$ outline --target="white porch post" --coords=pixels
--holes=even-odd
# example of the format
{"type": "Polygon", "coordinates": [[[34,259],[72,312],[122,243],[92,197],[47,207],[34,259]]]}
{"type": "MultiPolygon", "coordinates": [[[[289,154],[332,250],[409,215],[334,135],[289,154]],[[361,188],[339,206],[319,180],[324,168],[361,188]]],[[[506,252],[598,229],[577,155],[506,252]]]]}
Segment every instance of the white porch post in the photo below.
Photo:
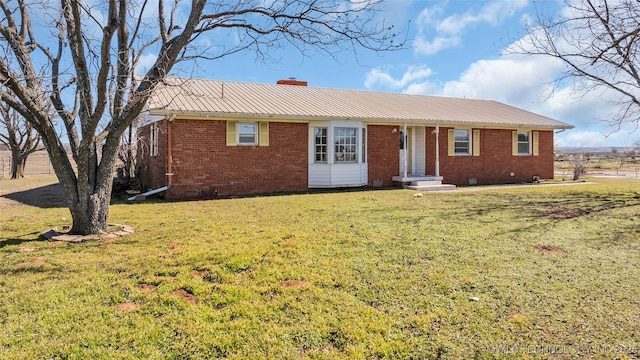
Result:
{"type": "Polygon", "coordinates": [[[405,178],[407,177],[408,157],[408,143],[407,126],[406,121],[403,126],[403,133],[404,153],[403,160],[404,164],[403,168],[404,170],[404,174],[403,174],[405,178]]]}
{"type": "Polygon", "coordinates": [[[435,149],[436,153],[435,154],[435,176],[440,176],[439,169],[439,124],[436,124],[435,133],[436,137],[435,144],[435,149]]]}

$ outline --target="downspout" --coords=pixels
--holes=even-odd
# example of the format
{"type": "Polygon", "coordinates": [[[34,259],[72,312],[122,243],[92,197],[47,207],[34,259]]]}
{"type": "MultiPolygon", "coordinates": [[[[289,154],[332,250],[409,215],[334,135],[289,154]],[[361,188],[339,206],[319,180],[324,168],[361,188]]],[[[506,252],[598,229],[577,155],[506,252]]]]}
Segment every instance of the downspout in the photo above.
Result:
{"type": "Polygon", "coordinates": [[[167,126],[167,174],[166,172],[167,180],[167,189],[171,188],[173,175],[172,168],[172,142],[171,123],[175,118],[175,114],[168,119],[167,126]]]}
{"type": "Polygon", "coordinates": [[[439,124],[436,124],[435,131],[435,137],[436,135],[435,142],[435,176],[439,177],[440,175],[439,153],[439,124]]]}
{"type": "Polygon", "coordinates": [[[403,167],[404,173],[402,177],[407,178],[408,157],[408,143],[407,126],[406,122],[404,122],[403,129],[403,140],[404,146],[403,153],[404,151],[403,161],[404,165],[403,167]]]}

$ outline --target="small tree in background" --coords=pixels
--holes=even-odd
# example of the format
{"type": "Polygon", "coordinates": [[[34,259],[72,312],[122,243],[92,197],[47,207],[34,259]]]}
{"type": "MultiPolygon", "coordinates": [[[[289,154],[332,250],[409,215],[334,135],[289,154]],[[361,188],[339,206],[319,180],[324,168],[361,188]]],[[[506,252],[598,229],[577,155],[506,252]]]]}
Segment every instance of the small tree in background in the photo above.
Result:
{"type": "Polygon", "coordinates": [[[31,125],[21,116],[7,105],[3,104],[0,108],[0,143],[6,146],[11,152],[11,179],[23,178],[25,174],[25,167],[28,156],[34,152],[44,149],[41,143],[41,139],[39,135],[31,125]]]}
{"type": "Polygon", "coordinates": [[[572,162],[573,178],[571,178],[575,181],[579,180],[581,175],[583,175],[586,171],[585,164],[588,160],[588,157],[583,154],[577,154],[573,157],[572,162]]]}

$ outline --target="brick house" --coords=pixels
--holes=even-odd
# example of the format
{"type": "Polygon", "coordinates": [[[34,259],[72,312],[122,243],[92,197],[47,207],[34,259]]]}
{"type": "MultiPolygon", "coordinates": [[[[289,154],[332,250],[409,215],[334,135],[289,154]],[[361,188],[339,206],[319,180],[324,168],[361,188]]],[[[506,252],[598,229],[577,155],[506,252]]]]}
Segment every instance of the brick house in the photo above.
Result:
{"type": "Polygon", "coordinates": [[[166,190],[165,197],[169,199],[205,198],[260,193],[303,191],[312,188],[413,186],[420,189],[431,184],[483,184],[512,183],[553,178],[554,131],[573,128],[568,124],[493,101],[308,87],[305,82],[286,80],[273,84],[262,84],[190,79],[169,78],[151,97],[138,127],[139,148],[138,161],[139,172],[146,188],[166,190]]]}

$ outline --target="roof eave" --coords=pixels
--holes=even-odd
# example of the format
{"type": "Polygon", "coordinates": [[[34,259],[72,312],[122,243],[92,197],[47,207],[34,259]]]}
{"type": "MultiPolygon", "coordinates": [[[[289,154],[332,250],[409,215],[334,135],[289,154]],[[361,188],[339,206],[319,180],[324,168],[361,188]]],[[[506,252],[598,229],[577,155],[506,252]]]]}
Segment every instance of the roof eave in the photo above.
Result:
{"type": "Polygon", "coordinates": [[[245,113],[213,112],[203,112],[179,111],[163,109],[149,109],[149,115],[180,118],[201,119],[219,119],[224,120],[228,119],[247,120],[251,120],[262,119],[276,121],[280,120],[287,121],[298,121],[302,122],[323,121],[361,121],[370,124],[381,124],[394,125],[407,123],[409,125],[422,125],[459,126],[485,128],[507,128],[512,129],[516,128],[539,129],[565,130],[574,128],[574,126],[569,124],[559,122],[554,124],[501,123],[476,121],[471,122],[458,120],[446,119],[421,119],[417,118],[413,119],[391,118],[370,118],[322,115],[312,116],[277,114],[245,113]]]}

